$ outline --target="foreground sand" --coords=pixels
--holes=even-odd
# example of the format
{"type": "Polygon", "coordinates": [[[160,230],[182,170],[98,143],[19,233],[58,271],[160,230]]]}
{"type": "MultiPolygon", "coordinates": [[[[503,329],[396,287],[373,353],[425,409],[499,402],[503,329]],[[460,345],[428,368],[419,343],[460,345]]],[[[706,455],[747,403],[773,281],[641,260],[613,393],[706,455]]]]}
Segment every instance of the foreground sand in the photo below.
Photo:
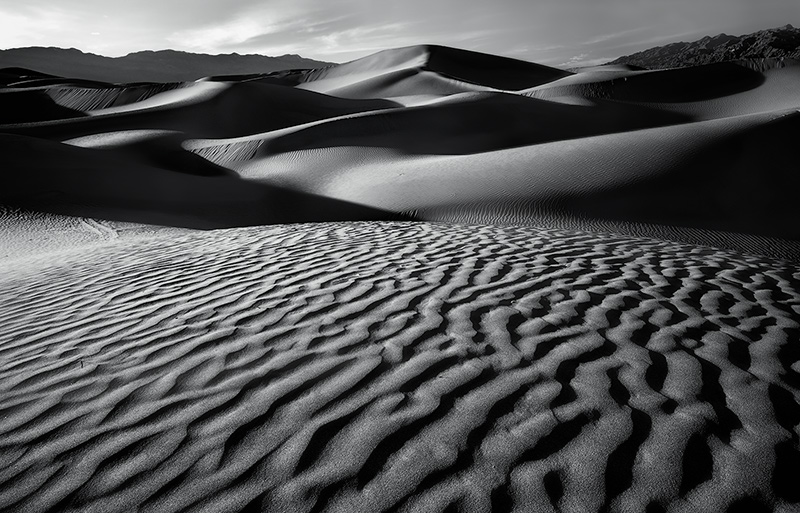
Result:
{"type": "Polygon", "coordinates": [[[439,511],[797,511],[800,496],[795,479],[800,473],[798,388],[800,384],[800,268],[795,264],[700,246],[593,232],[418,223],[361,222],[261,227],[109,240],[88,251],[80,248],[7,261],[0,273],[0,506],[3,511],[439,511]]]}

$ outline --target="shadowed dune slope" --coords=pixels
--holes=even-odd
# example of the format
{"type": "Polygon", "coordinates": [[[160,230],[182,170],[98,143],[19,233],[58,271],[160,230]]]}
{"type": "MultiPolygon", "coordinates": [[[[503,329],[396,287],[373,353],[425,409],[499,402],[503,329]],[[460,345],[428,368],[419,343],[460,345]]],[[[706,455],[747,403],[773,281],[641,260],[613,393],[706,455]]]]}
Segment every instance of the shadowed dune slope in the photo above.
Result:
{"type": "MultiPolygon", "coordinates": [[[[14,107],[0,113],[0,133],[63,143],[85,149],[75,154],[55,145],[54,154],[100,162],[120,162],[120,170],[142,165],[146,178],[176,188],[178,174],[211,192],[219,180],[250,190],[268,188],[357,205],[381,216],[403,215],[431,221],[526,224],[608,230],[716,245],[788,258],[800,257],[800,233],[792,220],[800,218],[792,193],[798,186],[792,145],[798,134],[800,65],[759,70],[733,62],[659,71],[598,67],[574,74],[541,65],[429,44],[390,50],[348,63],[317,69],[222,77],[187,83],[110,85],[47,77],[11,69],[4,74],[30,78],[0,89],[0,103],[14,107]]],[[[20,207],[34,187],[14,187],[15,177],[42,176],[68,182],[69,178],[52,170],[42,175],[43,156],[35,156],[28,165],[28,153],[10,143],[4,148],[11,164],[4,177],[20,207]]],[[[307,206],[281,214],[225,216],[220,225],[229,226],[239,219],[328,220],[295,213],[317,211],[307,206]]],[[[183,190],[158,189],[162,198],[190,196],[183,190]]]]}
{"type": "Polygon", "coordinates": [[[366,80],[371,80],[382,75],[403,70],[430,71],[446,78],[471,84],[505,90],[519,90],[536,86],[570,75],[570,72],[528,62],[470,51],[433,45],[425,45],[383,51],[368,57],[343,64],[317,70],[304,76],[303,83],[298,87],[324,92],[334,92],[339,89],[366,80]]]}
{"type": "Polygon", "coordinates": [[[429,99],[441,98],[460,93],[483,91],[494,91],[494,89],[448,78],[437,73],[417,68],[409,68],[385,73],[372,78],[367,78],[354,83],[326,91],[329,95],[345,98],[384,98],[425,97],[429,99]]]}
{"type": "MultiPolygon", "coordinates": [[[[92,111],[92,116],[75,120],[29,123],[16,122],[11,126],[0,124],[0,132],[12,133],[63,140],[68,138],[115,131],[138,129],[156,129],[180,131],[192,137],[229,137],[267,131],[335,116],[378,109],[397,107],[398,103],[379,99],[356,100],[331,97],[308,91],[268,84],[249,82],[235,83],[197,82],[182,88],[140,98],[134,103],[92,111]]],[[[59,93],[61,89],[52,86],[47,92],[57,97],[69,97],[71,90],[59,93]]],[[[11,95],[8,101],[13,101],[14,95],[26,93],[22,90],[1,93],[11,95]]],[[[77,96],[86,90],[72,89],[71,94],[77,96]]]]}
{"type": "Polygon", "coordinates": [[[631,76],[621,81],[616,80],[609,92],[610,99],[641,102],[645,101],[670,103],[709,100],[757,88],[764,82],[763,74],[743,66],[732,63],[717,63],[704,66],[642,73],[631,72],[631,76]]]}
{"type": "Polygon", "coordinates": [[[621,221],[632,219],[653,223],[700,227],[800,240],[800,227],[793,222],[800,214],[797,204],[791,200],[791,191],[800,189],[800,175],[797,171],[797,154],[792,148],[800,129],[800,111],[773,120],[748,127],[742,131],[710,141],[687,154],[685,158],[674,164],[668,172],[606,191],[601,191],[589,198],[576,199],[582,212],[590,216],[596,215],[621,221]]]}
{"type": "Polygon", "coordinates": [[[33,70],[21,67],[4,67],[0,69],[0,83],[4,86],[32,81],[52,79],[58,79],[63,81],[63,78],[33,70]]]}
{"type": "MultiPolygon", "coordinates": [[[[794,220],[800,217],[799,207],[792,197],[800,184],[792,145],[800,128],[798,113],[768,113],[491,151],[487,150],[505,133],[488,130],[448,139],[446,134],[456,132],[432,121],[415,130],[399,131],[399,122],[350,135],[347,146],[341,143],[345,130],[325,132],[325,123],[312,127],[305,141],[301,130],[272,140],[227,141],[223,147],[206,140],[191,149],[237,171],[244,178],[394,211],[410,212],[422,219],[456,222],[531,223],[584,227],[599,226],[625,230],[626,223],[640,235],[643,227],[655,225],[678,227],[669,237],[696,242],[696,236],[682,237],[682,229],[717,230],[732,234],[713,241],[739,249],[752,249],[760,244],[750,236],[787,239],[787,243],[766,244],[765,251],[777,251],[776,256],[797,257],[800,233],[794,220]],[[407,154],[411,152],[437,151],[432,141],[440,141],[440,153],[486,150],[482,153],[445,156],[407,154]],[[246,144],[250,151],[245,158],[234,150],[246,144]],[[301,149],[304,143],[312,148],[322,141],[322,149],[301,149]],[[286,139],[296,144],[285,148],[286,139]]],[[[343,123],[357,126],[364,118],[343,119],[343,123]]],[[[550,104],[561,110],[588,108],[550,104]]],[[[569,127],[587,129],[587,125],[565,123],[569,127]]],[[[533,127],[525,136],[536,136],[533,127]]],[[[553,134],[544,129],[543,136],[553,134]]]]}
{"type": "Polygon", "coordinates": [[[141,102],[157,94],[187,86],[183,83],[170,83],[166,84],[130,84],[123,86],[106,86],[84,87],[70,84],[54,87],[47,87],[46,92],[58,105],[85,112],[98,110],[141,102]]]}
{"type": "Polygon", "coordinates": [[[0,203],[42,211],[81,216],[199,228],[212,228],[325,220],[391,219],[399,217],[376,209],[273,186],[240,180],[228,171],[190,153],[177,149],[171,155],[163,151],[164,147],[181,148],[169,141],[137,145],[138,159],[125,158],[125,154],[101,149],[82,148],[25,136],[0,135],[0,154],[4,154],[4,169],[0,177],[0,203]],[[148,149],[163,150],[149,159],[146,153],[148,149]]]}
{"type": "Polygon", "coordinates": [[[745,65],[732,62],[674,70],[650,71],[620,71],[594,68],[548,84],[523,91],[523,93],[538,98],[553,100],[566,97],[599,98],[638,104],[689,116],[696,120],[711,119],[800,107],[800,65],[756,71],[745,65]]]}
{"type": "Polygon", "coordinates": [[[800,470],[798,389],[800,270],[796,265],[685,244],[588,232],[416,223],[336,223],[251,228],[110,242],[93,249],[12,261],[0,270],[0,510],[30,512],[341,511],[370,513],[388,511],[707,511],[793,511],[800,502],[795,480],[800,470]]]}
{"type": "Polygon", "coordinates": [[[371,112],[364,116],[337,118],[325,123],[316,123],[267,138],[260,155],[266,156],[284,152],[343,146],[388,148],[415,154],[468,154],[545,142],[679,123],[687,119],[681,116],[642,107],[600,101],[590,106],[567,105],[504,93],[473,93],[450,98],[444,102],[418,107],[371,112]]]}
{"type": "Polygon", "coordinates": [[[504,57],[440,46],[428,46],[429,55],[426,68],[446,76],[469,82],[505,90],[519,90],[549,82],[561,77],[568,76],[569,72],[541,65],[504,57]]]}
{"type": "Polygon", "coordinates": [[[8,92],[0,90],[0,111],[2,111],[2,121],[6,124],[28,123],[77,118],[87,115],[81,111],[60,105],[44,91],[38,90],[8,92]]]}

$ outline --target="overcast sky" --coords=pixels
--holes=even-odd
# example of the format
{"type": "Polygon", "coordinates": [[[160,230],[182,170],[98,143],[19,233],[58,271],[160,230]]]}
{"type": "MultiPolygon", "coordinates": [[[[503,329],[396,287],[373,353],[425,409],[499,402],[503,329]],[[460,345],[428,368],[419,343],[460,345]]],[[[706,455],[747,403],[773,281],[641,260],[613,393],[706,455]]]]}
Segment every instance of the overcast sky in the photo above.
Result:
{"type": "Polygon", "coordinates": [[[800,0],[224,0],[0,0],[0,48],[35,46],[71,47],[108,56],[119,56],[139,50],[174,49],[206,53],[256,53],[275,56],[290,53],[341,63],[384,49],[426,43],[441,44],[525,59],[552,65],[585,65],[674,41],[696,39],[704,35],[724,32],[735,35],[792,23],[800,26],[800,0]]]}

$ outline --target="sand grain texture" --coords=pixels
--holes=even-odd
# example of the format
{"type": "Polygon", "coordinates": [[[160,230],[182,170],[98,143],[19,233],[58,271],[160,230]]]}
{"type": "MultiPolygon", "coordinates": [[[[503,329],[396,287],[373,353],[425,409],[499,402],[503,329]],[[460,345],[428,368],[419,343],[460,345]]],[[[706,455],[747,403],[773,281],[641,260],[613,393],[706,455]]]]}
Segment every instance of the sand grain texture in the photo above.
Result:
{"type": "Polygon", "coordinates": [[[143,511],[444,511],[454,505],[465,511],[566,510],[644,511],[649,505],[676,511],[721,511],[744,499],[789,512],[800,499],[790,482],[799,470],[798,425],[800,269],[791,264],[678,243],[586,232],[510,227],[396,223],[345,223],[242,229],[117,241],[87,254],[77,250],[31,261],[16,260],[2,270],[0,310],[5,325],[1,339],[0,507],[9,511],[126,511],[134,503],[143,511]]]}

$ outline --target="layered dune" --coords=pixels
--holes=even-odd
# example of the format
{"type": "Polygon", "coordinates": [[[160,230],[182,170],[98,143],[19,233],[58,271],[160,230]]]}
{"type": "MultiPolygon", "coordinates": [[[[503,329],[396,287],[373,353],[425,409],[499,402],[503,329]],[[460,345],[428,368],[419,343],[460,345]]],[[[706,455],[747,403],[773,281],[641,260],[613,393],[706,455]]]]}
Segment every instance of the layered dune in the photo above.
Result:
{"type": "Polygon", "coordinates": [[[0,511],[118,511],[516,511],[797,511],[800,501],[794,480],[800,473],[800,213],[795,142],[800,134],[800,66],[767,67],[733,63],[653,71],[623,65],[568,72],[531,63],[438,46],[414,46],[326,68],[209,77],[192,82],[118,84],[57,77],[22,68],[0,69],[0,151],[5,163],[0,183],[0,511]]]}

